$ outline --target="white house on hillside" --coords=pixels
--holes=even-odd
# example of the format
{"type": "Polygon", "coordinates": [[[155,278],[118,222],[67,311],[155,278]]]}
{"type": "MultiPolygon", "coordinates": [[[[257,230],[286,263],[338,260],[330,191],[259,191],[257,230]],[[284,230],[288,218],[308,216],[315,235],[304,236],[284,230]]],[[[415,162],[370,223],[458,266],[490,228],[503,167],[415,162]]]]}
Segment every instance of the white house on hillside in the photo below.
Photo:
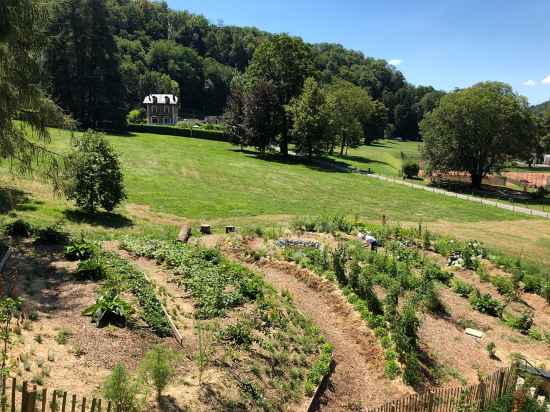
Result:
{"type": "Polygon", "coordinates": [[[144,98],[143,104],[146,106],[147,114],[147,124],[174,125],[178,122],[178,109],[179,111],[178,97],[171,94],[150,94],[144,98]]]}

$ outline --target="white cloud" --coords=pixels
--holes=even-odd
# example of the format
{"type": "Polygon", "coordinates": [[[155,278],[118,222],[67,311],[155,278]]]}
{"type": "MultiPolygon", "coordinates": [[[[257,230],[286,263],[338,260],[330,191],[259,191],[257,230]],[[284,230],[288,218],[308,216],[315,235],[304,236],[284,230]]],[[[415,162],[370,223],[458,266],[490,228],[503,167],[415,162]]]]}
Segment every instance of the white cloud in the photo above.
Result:
{"type": "Polygon", "coordinates": [[[528,80],[522,83],[525,86],[531,87],[537,85],[537,82],[533,80],[528,80]]]}
{"type": "Polygon", "coordinates": [[[542,81],[543,84],[550,84],[550,75],[549,75],[545,77],[542,81]]]}
{"type": "Polygon", "coordinates": [[[392,59],[387,62],[391,65],[396,66],[398,66],[402,64],[403,62],[403,60],[399,59],[392,59]]]}

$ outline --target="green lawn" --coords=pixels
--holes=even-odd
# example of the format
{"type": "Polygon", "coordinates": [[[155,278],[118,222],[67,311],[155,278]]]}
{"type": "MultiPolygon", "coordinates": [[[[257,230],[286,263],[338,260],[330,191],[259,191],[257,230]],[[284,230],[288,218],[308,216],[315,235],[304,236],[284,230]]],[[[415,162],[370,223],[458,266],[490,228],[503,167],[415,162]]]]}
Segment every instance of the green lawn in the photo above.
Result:
{"type": "MultiPolygon", "coordinates": [[[[183,221],[213,223],[215,230],[222,230],[224,224],[234,224],[240,227],[288,222],[298,215],[340,214],[378,222],[384,213],[390,221],[416,225],[421,220],[435,230],[465,239],[478,239],[493,247],[510,253],[524,254],[535,260],[547,260],[547,246],[550,221],[532,218],[492,207],[413,189],[355,174],[320,169],[312,165],[283,162],[279,157],[259,158],[252,152],[242,152],[227,143],[196,139],[144,134],[128,136],[108,136],[109,140],[121,155],[129,199],[114,213],[91,217],[75,210],[74,205],[61,197],[52,195],[50,187],[35,181],[10,177],[6,162],[0,166],[0,196],[9,196],[16,207],[0,216],[0,223],[20,217],[39,225],[51,224],[63,218],[66,228],[73,232],[83,231],[87,236],[97,238],[119,237],[125,234],[150,236],[174,239],[183,221]]],[[[68,150],[70,138],[68,133],[54,129],[51,149],[60,152],[68,150]]],[[[375,148],[386,153],[391,158],[392,145],[375,148]]],[[[393,153],[399,153],[399,148],[393,147],[393,153]]],[[[369,147],[357,150],[374,150],[369,147]]]]}
{"type": "Polygon", "coordinates": [[[417,160],[420,156],[420,142],[404,141],[384,139],[379,140],[368,146],[364,146],[354,149],[349,149],[347,155],[341,156],[333,156],[334,160],[341,161],[358,168],[365,169],[370,169],[375,173],[390,176],[399,176],[401,171],[402,163],[402,153],[407,157],[417,160]]]}
{"type": "MultiPolygon", "coordinates": [[[[214,141],[147,134],[138,134],[130,136],[108,136],[109,140],[121,155],[130,203],[148,205],[155,211],[193,219],[206,219],[268,215],[301,215],[334,214],[356,215],[377,220],[383,213],[393,220],[406,221],[421,221],[444,220],[453,222],[518,219],[516,215],[497,209],[383,182],[355,174],[324,170],[312,165],[283,162],[279,157],[259,158],[253,152],[241,152],[230,144],[214,141]]],[[[68,150],[69,133],[54,130],[51,149],[61,152],[68,150]]],[[[413,148],[414,143],[408,142],[393,146],[390,142],[383,142],[382,151],[388,160],[395,157],[403,144],[413,148]]],[[[357,151],[374,150],[369,147],[357,151]]]]}

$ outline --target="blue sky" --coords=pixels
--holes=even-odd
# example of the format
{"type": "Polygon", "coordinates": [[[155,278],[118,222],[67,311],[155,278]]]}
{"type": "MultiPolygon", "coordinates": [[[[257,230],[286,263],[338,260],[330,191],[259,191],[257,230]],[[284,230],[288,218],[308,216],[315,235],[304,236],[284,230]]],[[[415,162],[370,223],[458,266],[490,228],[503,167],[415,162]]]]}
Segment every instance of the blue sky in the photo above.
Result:
{"type": "Polygon", "coordinates": [[[375,0],[349,0],[339,1],[317,0],[167,0],[172,9],[184,9],[203,15],[214,23],[221,21],[227,25],[254,26],[266,31],[277,33],[284,32],[302,37],[310,43],[333,42],[361,51],[366,55],[394,61],[410,82],[450,90],[471,85],[481,80],[497,80],[509,83],[521,94],[527,96],[533,105],[550,99],[550,0],[375,0]]]}

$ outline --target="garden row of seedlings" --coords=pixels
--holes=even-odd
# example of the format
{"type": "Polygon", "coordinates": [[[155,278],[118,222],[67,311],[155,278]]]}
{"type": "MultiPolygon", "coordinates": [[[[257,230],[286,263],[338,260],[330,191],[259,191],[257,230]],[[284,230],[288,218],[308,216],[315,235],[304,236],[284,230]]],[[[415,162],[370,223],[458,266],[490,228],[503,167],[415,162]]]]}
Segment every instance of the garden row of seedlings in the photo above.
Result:
{"type": "Polygon", "coordinates": [[[286,247],[282,250],[283,257],[313,271],[321,276],[338,284],[344,294],[379,339],[385,355],[385,373],[391,380],[401,375],[407,384],[415,385],[421,381],[423,373],[420,359],[418,358],[419,346],[418,330],[421,324],[417,312],[421,310],[437,311],[442,307],[436,295],[433,279],[426,275],[415,275],[407,264],[400,262],[388,254],[376,254],[365,249],[362,243],[355,241],[347,241],[333,250],[308,247],[304,248],[286,247]],[[376,285],[383,287],[385,296],[381,299],[374,290],[376,285]]]}
{"type": "Polygon", "coordinates": [[[125,293],[130,292],[135,296],[141,308],[140,315],[153,332],[161,337],[170,336],[172,332],[168,320],[156,295],[153,286],[147,279],[144,274],[128,262],[113,253],[104,252],[98,244],[84,240],[83,237],[73,238],[64,230],[60,223],[41,228],[34,227],[26,221],[17,220],[5,226],[4,233],[14,238],[34,237],[34,243],[46,245],[64,245],[65,257],[69,260],[79,261],[75,275],[76,279],[99,281],[103,282],[95,304],[85,310],[84,314],[93,316],[98,325],[111,322],[126,323],[134,312],[132,305],[121,297],[125,293]]]}
{"type": "MultiPolygon", "coordinates": [[[[199,335],[199,342],[207,340],[211,349],[203,353],[204,366],[218,369],[227,376],[239,390],[240,396],[225,400],[235,409],[283,410],[291,403],[303,400],[304,394],[311,395],[329,369],[332,357],[332,347],[324,339],[315,325],[296,310],[288,293],[279,294],[259,276],[241,265],[225,259],[218,250],[173,242],[127,238],[121,244],[122,248],[135,255],[151,259],[170,270],[178,285],[192,297],[195,307],[194,315],[202,332],[206,331],[208,335],[199,335]]],[[[230,390],[220,396],[230,396],[230,390]]]]}
{"type": "MultiPolygon", "coordinates": [[[[385,351],[386,364],[385,369],[387,377],[394,378],[402,373],[405,382],[414,386],[422,377],[422,369],[418,354],[418,330],[421,324],[416,311],[426,311],[437,313],[445,311],[436,291],[440,284],[450,287],[458,294],[469,298],[471,306],[482,313],[501,318],[508,325],[538,340],[550,338],[549,332],[543,332],[534,328],[532,315],[526,313],[518,317],[508,314],[504,317],[504,304],[489,294],[483,294],[473,286],[453,277],[452,273],[442,269],[438,264],[419,252],[419,247],[459,259],[465,267],[477,269],[478,273],[495,283],[498,289],[510,296],[509,291],[518,289],[513,285],[526,278],[527,284],[545,285],[539,273],[527,275],[524,270],[517,270],[511,279],[489,275],[480,262],[480,256],[486,256],[478,242],[458,242],[451,239],[439,238],[421,229],[406,229],[384,225],[362,225],[349,223],[343,218],[327,218],[317,218],[293,223],[293,228],[301,231],[352,233],[355,229],[368,230],[385,246],[382,253],[368,251],[356,240],[344,241],[335,249],[287,245],[283,246],[282,256],[329,279],[337,282],[343,292],[374,331],[385,351]],[[385,290],[383,300],[379,298],[373,289],[376,284],[385,290]],[[444,253],[443,246],[448,245],[444,253]]],[[[500,261],[512,262],[499,256],[500,261]]]]}
{"type": "Polygon", "coordinates": [[[461,242],[447,237],[437,236],[426,230],[419,229],[405,229],[398,226],[369,227],[387,246],[391,253],[403,260],[408,260],[414,263],[420,260],[425,271],[447,273],[432,276],[452,280],[443,282],[446,286],[450,286],[454,292],[463,297],[468,298],[472,308],[482,313],[497,317],[507,325],[536,340],[550,342],[550,331],[538,330],[534,324],[533,313],[527,309],[518,316],[505,310],[508,304],[515,301],[520,301],[522,293],[535,293],[545,298],[550,305],[550,274],[544,273],[540,267],[533,266],[529,268],[519,259],[512,259],[503,255],[489,253],[476,241],[461,242]],[[459,279],[450,279],[451,273],[444,271],[435,263],[425,256],[419,257],[419,250],[434,252],[448,258],[451,265],[457,265],[476,273],[481,282],[488,282],[493,285],[501,296],[500,300],[494,297],[489,293],[482,294],[474,285],[459,279]],[[510,276],[490,275],[482,259],[486,259],[510,272],[510,276]]]}

